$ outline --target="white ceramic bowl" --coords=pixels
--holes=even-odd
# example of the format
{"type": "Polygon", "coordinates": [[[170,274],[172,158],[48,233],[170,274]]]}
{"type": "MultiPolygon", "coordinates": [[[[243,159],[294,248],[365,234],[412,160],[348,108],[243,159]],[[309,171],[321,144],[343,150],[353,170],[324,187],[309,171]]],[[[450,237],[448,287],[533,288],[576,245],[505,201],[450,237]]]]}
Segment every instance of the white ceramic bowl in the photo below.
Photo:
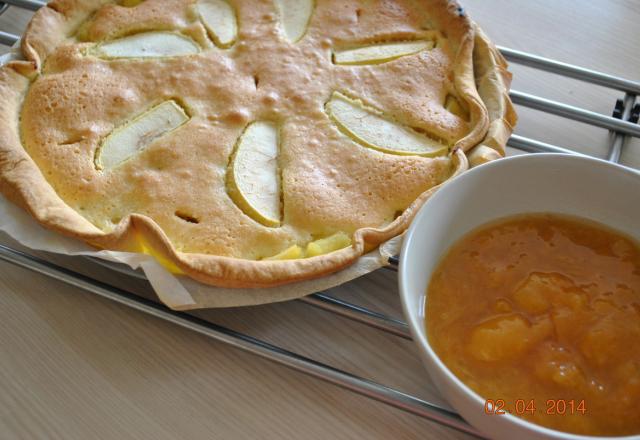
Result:
{"type": "MultiPolygon", "coordinates": [[[[400,293],[406,318],[425,365],[433,381],[450,404],[469,422],[485,434],[496,439],[591,439],[595,438],[563,433],[538,426],[511,415],[486,415],[484,411],[485,400],[465,385],[449,371],[430,346],[426,336],[424,307],[427,287],[433,271],[448,248],[464,235],[479,226],[501,217],[532,212],[546,212],[573,215],[597,221],[640,240],[640,172],[584,156],[552,154],[536,154],[512,157],[477,167],[448,183],[429,200],[417,215],[405,237],[400,259],[399,276],[400,293]]],[[[616,439],[640,439],[638,435],[616,439]]]]}

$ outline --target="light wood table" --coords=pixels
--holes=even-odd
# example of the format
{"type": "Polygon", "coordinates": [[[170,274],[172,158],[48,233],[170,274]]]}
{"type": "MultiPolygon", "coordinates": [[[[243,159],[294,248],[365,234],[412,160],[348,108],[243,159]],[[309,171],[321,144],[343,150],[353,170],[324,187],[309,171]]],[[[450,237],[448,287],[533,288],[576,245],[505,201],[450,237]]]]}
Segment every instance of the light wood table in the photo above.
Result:
{"type": "MultiPolygon", "coordinates": [[[[329,438],[432,439],[462,438],[466,436],[287,369],[39,275],[0,262],[0,438],[46,438],[85,439],[90,438],[325,439],[329,438]]],[[[498,44],[634,79],[640,79],[640,3],[634,0],[518,0],[466,0],[466,9],[498,44]]],[[[203,312],[200,316],[346,370],[436,402],[442,403],[420,364],[412,344],[294,301],[275,305],[203,312]]],[[[514,88],[609,114],[620,93],[516,66],[514,88]]],[[[577,148],[605,157],[608,132],[522,108],[517,133],[562,146],[577,148]]],[[[399,316],[395,274],[382,270],[330,292],[337,296],[399,316]]],[[[149,295],[149,289],[144,283],[129,280],[83,260],[49,257],[97,278],[149,295]]],[[[0,29],[20,32],[29,15],[14,8],[0,19],[0,29]]],[[[640,142],[628,142],[622,161],[640,167],[640,142]]]]}

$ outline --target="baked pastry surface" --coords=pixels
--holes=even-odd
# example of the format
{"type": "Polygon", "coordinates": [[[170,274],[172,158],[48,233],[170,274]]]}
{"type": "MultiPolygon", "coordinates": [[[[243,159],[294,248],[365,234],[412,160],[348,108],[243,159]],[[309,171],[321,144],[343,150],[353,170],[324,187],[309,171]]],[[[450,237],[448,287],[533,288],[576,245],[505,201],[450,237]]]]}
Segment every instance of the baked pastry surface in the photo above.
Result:
{"type": "Polygon", "coordinates": [[[301,2],[245,0],[153,0],[122,2],[95,0],[55,0],[35,14],[21,43],[25,61],[14,61],[0,69],[0,180],[2,192],[47,227],[102,248],[151,253],[171,270],[213,285],[236,287],[263,287],[312,278],[343,268],[364,253],[405,230],[418,208],[436,188],[472,163],[501,157],[515,119],[507,93],[510,80],[503,58],[456,3],[442,0],[319,0],[311,3],[304,26],[295,25],[301,2]],[[226,27],[215,20],[231,12],[237,27],[226,27]],[[267,149],[255,149],[263,140],[267,149]]]}

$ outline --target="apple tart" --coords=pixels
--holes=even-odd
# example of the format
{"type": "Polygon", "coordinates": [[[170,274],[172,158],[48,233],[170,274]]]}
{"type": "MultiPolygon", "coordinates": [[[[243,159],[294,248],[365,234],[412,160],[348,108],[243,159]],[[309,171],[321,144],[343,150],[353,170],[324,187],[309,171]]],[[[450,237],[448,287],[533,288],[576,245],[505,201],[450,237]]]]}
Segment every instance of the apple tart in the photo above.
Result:
{"type": "Polygon", "coordinates": [[[504,59],[456,2],[441,0],[54,0],[35,14],[22,40],[22,59],[0,67],[0,188],[6,197],[28,210],[43,226],[104,249],[149,253],[169,270],[214,285],[229,287],[265,287],[312,278],[339,270],[406,229],[420,205],[441,185],[471,165],[501,157],[516,118],[507,94],[510,80],[504,59]]]}

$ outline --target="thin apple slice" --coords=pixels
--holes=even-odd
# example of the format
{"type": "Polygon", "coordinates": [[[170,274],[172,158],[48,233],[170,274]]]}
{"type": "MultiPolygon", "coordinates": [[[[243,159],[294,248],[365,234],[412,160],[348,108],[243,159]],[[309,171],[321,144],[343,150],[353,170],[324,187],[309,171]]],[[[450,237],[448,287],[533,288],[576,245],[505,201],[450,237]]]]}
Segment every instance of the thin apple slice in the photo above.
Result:
{"type": "Polygon", "coordinates": [[[345,232],[339,232],[328,237],[316,240],[307,244],[305,253],[306,257],[312,257],[327,254],[331,252],[345,248],[351,245],[351,239],[345,232]]]}
{"type": "Polygon", "coordinates": [[[314,9],[314,0],[276,0],[276,4],[278,8],[284,33],[289,41],[294,43],[300,40],[305,34],[314,9]]]}
{"type": "Polygon", "coordinates": [[[200,0],[195,7],[202,21],[214,42],[219,46],[225,48],[230,47],[236,41],[238,30],[236,14],[232,6],[226,0],[200,0]]]}
{"type": "Polygon", "coordinates": [[[158,138],[179,127],[190,119],[183,109],[171,99],[162,103],[113,131],[103,142],[96,152],[95,163],[97,170],[111,170],[134,155],[158,138]]]}
{"type": "Polygon", "coordinates": [[[228,172],[228,188],[230,197],[243,212],[256,221],[266,226],[277,228],[280,224],[281,212],[280,181],[277,162],[278,154],[278,127],[272,123],[259,121],[249,125],[238,141],[228,172]]]}
{"type": "Polygon", "coordinates": [[[418,40],[416,41],[387,43],[334,51],[334,55],[333,59],[335,64],[344,65],[358,65],[379,64],[391,61],[401,57],[415,54],[424,50],[428,50],[434,48],[434,42],[429,40],[418,40]]]}
{"type": "Polygon", "coordinates": [[[298,245],[294,245],[271,257],[265,258],[263,259],[269,261],[286,260],[299,259],[304,257],[304,252],[302,248],[298,245]]]}
{"type": "Polygon", "coordinates": [[[403,155],[417,155],[431,157],[444,154],[448,151],[448,146],[423,134],[385,118],[380,111],[365,105],[359,100],[352,99],[338,92],[334,92],[331,99],[326,105],[326,110],[328,114],[340,130],[357,142],[367,147],[387,153],[403,155]]]}
{"type": "Polygon", "coordinates": [[[93,48],[90,53],[101,58],[113,59],[122,58],[153,58],[183,56],[197,54],[200,50],[197,44],[189,38],[179,34],[171,32],[159,31],[153,31],[133,35],[100,44],[93,48]]]}

